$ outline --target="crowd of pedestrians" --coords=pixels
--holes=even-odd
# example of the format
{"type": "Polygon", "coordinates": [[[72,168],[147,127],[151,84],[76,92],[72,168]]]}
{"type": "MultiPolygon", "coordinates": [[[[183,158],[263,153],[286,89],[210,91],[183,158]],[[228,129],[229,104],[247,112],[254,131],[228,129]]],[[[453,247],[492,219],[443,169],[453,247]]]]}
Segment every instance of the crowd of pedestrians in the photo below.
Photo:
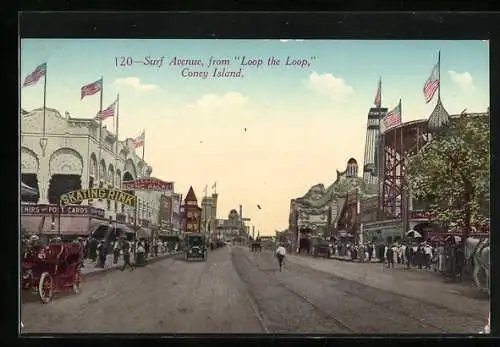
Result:
{"type": "Polygon", "coordinates": [[[112,263],[116,264],[122,261],[124,268],[134,268],[131,263],[132,258],[135,266],[144,266],[149,258],[156,257],[160,255],[168,254],[177,250],[178,244],[171,242],[163,242],[160,240],[154,240],[140,239],[135,241],[126,239],[125,237],[121,237],[107,245],[105,240],[98,240],[92,237],[90,237],[84,241],[84,257],[94,263],[96,267],[105,267],[108,254],[112,254],[112,263]]]}
{"type": "Polygon", "coordinates": [[[330,254],[334,257],[338,257],[360,262],[380,262],[385,264],[389,268],[394,268],[397,264],[408,269],[412,268],[439,272],[447,276],[455,277],[463,275],[464,265],[464,252],[459,241],[453,238],[438,242],[424,241],[413,238],[398,242],[383,244],[366,243],[356,244],[352,242],[341,242],[337,241],[330,245],[330,254]]]}

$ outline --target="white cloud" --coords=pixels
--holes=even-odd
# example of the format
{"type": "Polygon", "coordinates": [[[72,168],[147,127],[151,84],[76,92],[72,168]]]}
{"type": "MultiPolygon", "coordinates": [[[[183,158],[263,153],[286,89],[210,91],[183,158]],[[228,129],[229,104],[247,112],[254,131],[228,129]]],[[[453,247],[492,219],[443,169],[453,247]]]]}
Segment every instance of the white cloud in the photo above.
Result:
{"type": "Polygon", "coordinates": [[[474,87],[473,83],[473,79],[470,73],[466,72],[460,73],[453,70],[449,70],[451,71],[448,71],[450,77],[453,82],[458,85],[461,90],[466,91],[470,91],[475,88],[474,87]]]}
{"type": "Polygon", "coordinates": [[[193,103],[188,105],[189,108],[195,108],[202,111],[225,110],[239,108],[247,104],[248,98],[244,97],[241,93],[232,91],[221,95],[211,94],[206,94],[201,97],[193,103]]]}
{"type": "Polygon", "coordinates": [[[305,82],[306,87],[316,93],[336,98],[344,98],[349,96],[355,91],[351,86],[347,85],[343,79],[336,77],[329,73],[321,74],[321,75],[315,72],[313,72],[305,82]]]}
{"type": "Polygon", "coordinates": [[[141,83],[140,79],[136,77],[126,77],[124,78],[119,78],[114,81],[114,83],[118,85],[129,86],[134,88],[138,90],[145,91],[155,90],[159,88],[157,85],[151,84],[145,84],[141,83]]]}

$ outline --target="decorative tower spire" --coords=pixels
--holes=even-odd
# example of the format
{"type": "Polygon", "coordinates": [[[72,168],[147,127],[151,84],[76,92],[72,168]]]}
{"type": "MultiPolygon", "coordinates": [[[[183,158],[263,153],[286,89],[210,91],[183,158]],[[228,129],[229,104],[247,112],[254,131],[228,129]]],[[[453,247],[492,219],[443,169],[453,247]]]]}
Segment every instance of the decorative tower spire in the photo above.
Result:
{"type": "MultiPolygon", "coordinates": [[[[440,51],[438,52],[437,73],[437,93],[438,98],[437,103],[428,120],[428,125],[429,129],[433,132],[437,132],[438,131],[449,123],[449,114],[444,107],[441,100],[440,93],[441,86],[440,79],[440,51]]],[[[432,78],[431,74],[430,80],[432,78]]]]}

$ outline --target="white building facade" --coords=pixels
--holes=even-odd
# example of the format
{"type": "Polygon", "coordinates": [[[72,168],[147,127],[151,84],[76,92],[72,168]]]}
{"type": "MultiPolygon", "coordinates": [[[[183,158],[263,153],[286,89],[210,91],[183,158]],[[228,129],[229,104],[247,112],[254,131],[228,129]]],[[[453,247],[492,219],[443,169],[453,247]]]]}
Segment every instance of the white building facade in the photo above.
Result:
{"type": "MultiPolygon", "coordinates": [[[[118,141],[116,135],[107,130],[105,126],[99,132],[99,123],[92,119],[83,119],[71,118],[67,112],[64,117],[56,110],[47,108],[44,116],[43,109],[36,109],[30,112],[21,112],[21,152],[20,165],[21,177],[29,175],[36,177],[39,200],[31,202],[40,205],[57,205],[58,201],[50,192],[51,180],[56,175],[65,175],[80,176],[81,185],[68,190],[94,188],[121,188],[121,182],[151,176],[152,168],[137,155],[133,139],[118,141]],[[45,117],[45,136],[43,136],[43,127],[45,117]]],[[[137,220],[146,220],[155,225],[159,219],[159,207],[161,192],[151,191],[136,191],[138,202],[137,209],[109,200],[87,200],[82,202],[80,212],[84,212],[83,207],[87,207],[87,211],[100,211],[93,216],[88,216],[83,213],[77,216],[89,219],[117,220],[124,223],[134,224],[137,213],[137,220]]],[[[23,226],[31,231],[45,232],[53,226],[53,220],[40,222],[41,215],[30,213],[23,206],[21,213],[23,226]]],[[[66,215],[72,215],[63,209],[61,212],[64,226],[60,227],[64,233],[73,234],[77,232],[68,220],[64,223],[66,215]]]]}

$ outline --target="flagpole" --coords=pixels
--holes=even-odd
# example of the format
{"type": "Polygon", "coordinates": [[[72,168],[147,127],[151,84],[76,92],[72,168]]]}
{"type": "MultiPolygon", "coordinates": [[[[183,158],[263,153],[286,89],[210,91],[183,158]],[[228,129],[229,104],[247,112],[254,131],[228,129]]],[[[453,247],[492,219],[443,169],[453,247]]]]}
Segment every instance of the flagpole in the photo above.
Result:
{"type": "Polygon", "coordinates": [[[438,52],[438,100],[440,100],[440,91],[441,87],[440,72],[440,49],[438,52]]]}
{"type": "Polygon", "coordinates": [[[43,112],[42,137],[40,140],[40,145],[42,149],[42,156],[45,156],[46,146],[47,148],[46,127],[46,95],[47,75],[47,66],[45,66],[44,82],[43,93],[43,112]]]}
{"type": "MultiPolygon", "coordinates": [[[[119,93],[117,94],[116,105],[116,115],[115,132],[116,136],[115,143],[115,173],[118,169],[118,151],[119,131],[119,93]]],[[[115,182],[116,178],[116,176],[114,180],[115,182]]],[[[119,189],[122,187],[118,187],[119,189]]]]}
{"type": "Polygon", "coordinates": [[[46,136],[46,95],[47,77],[47,68],[45,68],[44,82],[43,93],[43,138],[47,137],[46,136]]]}
{"type": "Polygon", "coordinates": [[[381,76],[379,76],[379,80],[380,96],[380,100],[379,107],[382,107],[382,85],[381,76]]]}
{"type": "Polygon", "coordinates": [[[143,130],[144,137],[142,149],[142,160],[144,163],[145,148],[145,130],[143,130]]]}
{"type": "Polygon", "coordinates": [[[98,185],[100,188],[100,179],[101,181],[100,172],[100,168],[102,157],[102,148],[101,144],[102,132],[102,119],[101,115],[103,106],[103,77],[101,74],[101,81],[100,96],[99,115],[100,115],[99,120],[99,159],[97,173],[97,177],[98,185]]]}

